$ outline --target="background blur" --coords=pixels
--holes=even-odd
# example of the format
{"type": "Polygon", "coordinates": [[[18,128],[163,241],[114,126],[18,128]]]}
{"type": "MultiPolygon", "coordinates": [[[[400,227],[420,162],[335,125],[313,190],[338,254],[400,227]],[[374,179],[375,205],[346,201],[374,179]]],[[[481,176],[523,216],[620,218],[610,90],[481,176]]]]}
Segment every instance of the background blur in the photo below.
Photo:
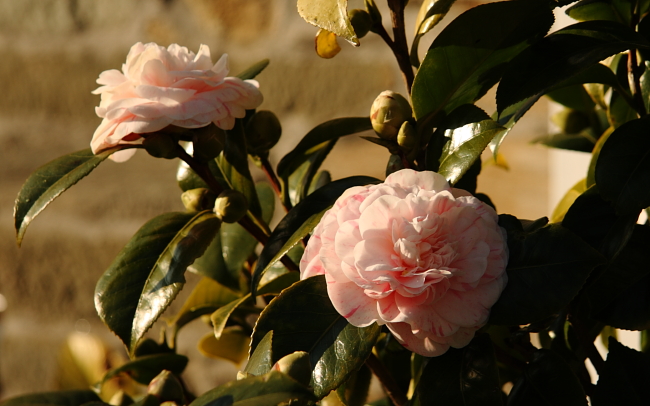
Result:
{"type": "MultiPolygon", "coordinates": [[[[373,100],[383,89],[407,93],[393,57],[378,36],[369,34],[357,49],[340,40],[343,51],[330,61],[318,58],[313,49],[313,38],[317,30],[298,16],[294,0],[0,0],[0,241],[0,294],[6,298],[6,311],[0,311],[0,399],[23,393],[73,386],[102,372],[96,369],[123,353],[119,343],[97,318],[92,298],[96,281],[129,238],[147,220],[163,212],[183,210],[175,177],[177,162],[154,159],[141,152],[124,164],[107,162],[56,201],[31,225],[21,248],[16,247],[12,218],[13,202],[23,182],[35,168],[59,156],[88,147],[93,132],[101,120],[93,114],[100,97],[91,94],[100,71],[121,67],[131,45],[137,42],[178,43],[196,52],[200,44],[209,44],[214,62],[223,52],[230,55],[231,75],[262,59],[270,58],[270,65],[258,78],[265,100],[261,108],[275,111],[284,126],[284,137],[270,158],[274,164],[314,125],[340,116],[366,116],[373,100]],[[82,367],[70,367],[72,359],[81,360],[82,367]],[[115,349],[107,354],[102,346],[115,349]]],[[[536,218],[551,214],[547,202],[547,150],[530,144],[530,140],[546,133],[548,112],[545,101],[539,102],[509,136],[501,149],[511,170],[490,166],[483,169],[478,190],[491,196],[499,213],[512,213],[521,218],[536,218]]],[[[325,163],[335,179],[357,173],[383,178],[388,152],[353,135],[341,140],[325,163]]],[[[198,320],[180,335],[180,353],[192,354],[187,380],[198,394],[229,378],[239,368],[202,357],[194,349],[197,338],[211,330],[198,320]]],[[[410,36],[421,1],[409,1],[406,25],[410,36]]],[[[478,3],[459,0],[445,22],[478,3]]],[[[490,114],[494,111],[493,92],[482,105],[490,114]]],[[[435,34],[429,33],[422,42],[421,57],[435,34]]],[[[389,26],[385,0],[376,0],[384,12],[384,24],[389,26]]],[[[351,0],[349,8],[362,7],[363,1],[351,0]]],[[[194,281],[190,274],[186,294],[194,281]]]]}

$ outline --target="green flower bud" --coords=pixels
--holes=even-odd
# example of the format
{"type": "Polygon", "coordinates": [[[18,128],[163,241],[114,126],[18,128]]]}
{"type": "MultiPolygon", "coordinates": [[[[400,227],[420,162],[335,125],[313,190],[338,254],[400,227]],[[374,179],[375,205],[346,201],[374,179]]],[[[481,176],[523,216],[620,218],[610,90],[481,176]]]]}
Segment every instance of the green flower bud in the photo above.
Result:
{"type": "Polygon", "coordinates": [[[193,157],[202,162],[207,162],[215,158],[220,154],[224,147],[225,141],[225,132],[213,124],[211,125],[193,130],[193,135],[192,139],[193,147],[193,157]]]}
{"type": "Polygon", "coordinates": [[[153,133],[146,135],[142,144],[148,153],[152,156],[158,158],[173,159],[178,157],[178,142],[170,134],[157,132],[159,133],[153,133]]]}
{"type": "Polygon", "coordinates": [[[370,30],[373,24],[372,19],[370,15],[366,10],[358,9],[353,9],[348,11],[348,17],[356,34],[358,38],[363,38],[370,30]]]}
{"type": "Polygon", "coordinates": [[[404,97],[397,93],[390,91],[384,91],[376,98],[372,105],[370,112],[370,117],[373,128],[378,135],[382,138],[390,140],[395,140],[399,130],[404,122],[412,118],[412,109],[409,103],[404,97]]]}
{"type": "Polygon", "coordinates": [[[376,32],[378,31],[374,28],[380,24],[381,24],[382,20],[381,14],[377,6],[373,0],[364,0],[365,7],[368,13],[371,18],[372,25],[371,32],[376,32]]]}
{"type": "Polygon", "coordinates": [[[156,396],[161,402],[165,402],[169,401],[178,403],[179,404],[183,404],[184,398],[184,394],[182,385],[178,379],[168,370],[164,370],[149,383],[147,390],[148,394],[156,396]]]}
{"type": "Polygon", "coordinates": [[[248,152],[254,155],[262,155],[268,152],[279,140],[282,133],[282,129],[280,121],[273,112],[265,110],[259,110],[250,119],[245,128],[245,132],[247,144],[248,152]]]}
{"type": "Polygon", "coordinates": [[[208,210],[212,210],[214,207],[215,198],[215,194],[208,189],[204,188],[198,188],[185,191],[181,196],[181,199],[186,209],[191,212],[197,211],[208,210]]]}
{"type": "Polygon", "coordinates": [[[244,216],[248,209],[248,203],[246,197],[240,192],[233,190],[224,190],[217,198],[215,202],[214,211],[218,218],[219,218],[226,223],[232,223],[236,222],[244,216]]]}
{"type": "Polygon", "coordinates": [[[407,151],[411,151],[419,146],[419,137],[416,130],[413,127],[408,121],[405,121],[400,128],[397,137],[397,142],[400,147],[407,151]]]}
{"type": "Polygon", "coordinates": [[[274,365],[272,369],[283,373],[287,375],[303,385],[308,386],[310,382],[312,373],[312,368],[308,352],[297,351],[282,358],[274,365]]]}

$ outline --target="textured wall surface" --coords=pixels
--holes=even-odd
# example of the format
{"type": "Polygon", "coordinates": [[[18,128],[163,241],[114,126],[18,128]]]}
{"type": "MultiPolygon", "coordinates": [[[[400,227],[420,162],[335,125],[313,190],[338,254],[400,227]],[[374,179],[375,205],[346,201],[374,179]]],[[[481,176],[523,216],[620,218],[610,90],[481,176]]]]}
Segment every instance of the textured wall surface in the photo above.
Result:
{"type": "MultiPolygon", "coordinates": [[[[313,51],[313,36],[317,30],[300,19],[291,0],[0,0],[0,273],[0,292],[8,301],[8,309],[0,315],[0,399],[29,391],[51,390],[59,386],[61,347],[71,332],[94,333],[119,350],[119,344],[96,317],[92,296],[97,279],[130,237],[146,220],[165,211],[182,210],[179,190],[174,181],[176,162],[156,160],[141,153],[123,165],[107,162],[56,201],[29,227],[22,248],[15,247],[12,215],[13,202],[23,181],[37,166],[66,153],[86,148],[99,121],[93,111],[100,98],[91,94],[100,71],[120,67],[131,45],[136,42],[179,43],[195,51],[202,42],[210,46],[214,61],[225,51],[229,54],[233,74],[266,57],[272,62],[258,78],[265,100],[261,108],[274,111],[283,123],[285,136],[271,160],[276,163],[311,127],[330,118],[367,115],[373,99],[384,89],[406,92],[387,47],[376,36],[364,38],[359,49],[342,43],[343,50],[334,60],[320,60],[313,51]]],[[[546,151],[529,145],[529,140],[546,132],[546,106],[538,105],[522,122],[502,147],[511,168],[510,172],[488,166],[480,179],[479,190],[491,196],[500,212],[510,212],[529,219],[547,215],[546,197],[539,194],[546,186],[546,151]]],[[[335,178],[357,174],[383,177],[388,152],[355,136],[341,140],[325,164],[335,178]]],[[[200,393],[235,372],[236,367],[194,355],[187,378],[193,388],[200,393]]],[[[194,352],[195,338],[210,331],[198,322],[180,337],[181,352],[194,352]]],[[[407,13],[413,22],[421,1],[411,0],[407,13]]],[[[477,3],[459,2],[452,14],[477,3]]],[[[488,101],[482,105],[491,113],[495,106],[488,101]]],[[[363,2],[350,0],[352,8],[363,2]]]]}

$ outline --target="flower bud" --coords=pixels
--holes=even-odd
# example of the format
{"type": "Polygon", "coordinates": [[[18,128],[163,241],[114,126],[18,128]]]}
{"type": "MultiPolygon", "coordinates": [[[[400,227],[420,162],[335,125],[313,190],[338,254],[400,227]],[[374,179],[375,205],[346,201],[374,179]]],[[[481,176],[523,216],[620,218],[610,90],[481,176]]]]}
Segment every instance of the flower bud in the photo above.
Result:
{"type": "Polygon", "coordinates": [[[225,141],[225,132],[214,125],[210,125],[205,127],[193,130],[192,145],[193,143],[193,157],[202,162],[207,162],[215,158],[220,154],[224,147],[225,141]]]}
{"type": "Polygon", "coordinates": [[[348,17],[356,34],[358,38],[363,38],[370,30],[373,24],[372,19],[370,15],[366,10],[358,9],[353,9],[348,12],[348,17]]]}
{"type": "Polygon", "coordinates": [[[178,143],[169,133],[159,133],[151,133],[147,135],[142,144],[148,153],[152,156],[157,158],[172,159],[178,157],[178,143]]]}
{"type": "Polygon", "coordinates": [[[148,384],[147,393],[155,396],[162,402],[171,401],[179,404],[183,404],[184,394],[182,385],[178,379],[168,370],[164,370],[148,384]]]}
{"type": "Polygon", "coordinates": [[[397,137],[397,142],[399,146],[408,151],[410,151],[418,147],[419,142],[419,138],[417,132],[409,122],[405,121],[400,128],[397,137]]]}
{"type": "Polygon", "coordinates": [[[279,120],[273,112],[265,110],[259,110],[250,119],[246,126],[245,130],[248,152],[254,155],[262,155],[266,153],[277,143],[281,136],[282,132],[282,128],[279,120]]]}
{"type": "Polygon", "coordinates": [[[370,112],[370,117],[373,128],[378,135],[382,138],[390,140],[394,140],[397,136],[399,130],[404,122],[412,118],[412,109],[409,103],[404,97],[397,93],[390,91],[384,91],[376,98],[372,105],[370,112]]]}
{"type": "Polygon", "coordinates": [[[219,218],[226,223],[232,223],[236,222],[244,216],[248,209],[248,203],[246,197],[240,192],[233,190],[224,190],[217,198],[215,202],[214,211],[218,218],[219,218]]]}
{"type": "Polygon", "coordinates": [[[198,211],[207,210],[211,210],[214,208],[215,196],[209,189],[203,188],[198,188],[185,191],[181,196],[181,199],[186,209],[191,212],[198,211]]]}
{"type": "Polygon", "coordinates": [[[272,369],[283,373],[287,375],[303,385],[308,386],[310,382],[312,373],[312,368],[308,352],[297,351],[282,358],[274,365],[272,369]]]}

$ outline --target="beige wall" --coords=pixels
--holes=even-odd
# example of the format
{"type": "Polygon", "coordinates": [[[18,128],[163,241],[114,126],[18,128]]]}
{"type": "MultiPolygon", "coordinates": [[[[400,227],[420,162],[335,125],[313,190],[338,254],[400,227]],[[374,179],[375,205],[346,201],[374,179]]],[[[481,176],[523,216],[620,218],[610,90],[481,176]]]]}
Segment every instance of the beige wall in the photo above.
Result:
{"type": "MultiPolygon", "coordinates": [[[[56,387],[56,354],[66,336],[85,318],[90,329],[116,345],[114,339],[99,322],[93,307],[94,283],[131,235],[148,219],[164,211],[183,210],[174,178],[175,162],[156,160],[141,153],[125,164],[106,163],[55,202],[29,228],[22,248],[18,249],[13,239],[12,204],[24,179],[39,165],[60,155],[86,147],[99,120],[93,113],[99,97],[89,94],[100,71],[120,67],[130,46],[136,42],[180,43],[195,51],[202,42],[210,46],[214,61],[222,53],[229,52],[232,74],[265,57],[272,63],[258,78],[266,100],[261,108],[273,110],[283,122],[285,137],[272,157],[275,164],[314,124],[339,116],[366,115],[375,96],[385,89],[405,92],[391,55],[376,36],[364,39],[358,50],[342,42],[343,51],[333,60],[320,60],[313,51],[313,39],[316,29],[302,21],[295,11],[294,0],[0,0],[0,293],[7,298],[8,308],[0,318],[0,398],[29,391],[46,390],[56,387]]],[[[546,109],[542,104],[514,131],[502,149],[511,167],[510,173],[494,167],[486,167],[478,189],[491,195],[500,210],[531,218],[547,215],[546,198],[538,193],[545,189],[546,151],[527,145],[529,139],[546,132],[546,109]]],[[[355,137],[342,140],[325,164],[336,178],[359,173],[382,178],[388,155],[383,149],[355,137]]],[[[235,369],[227,366],[217,368],[212,360],[196,359],[193,365],[205,368],[203,376],[196,375],[195,388],[201,392],[235,369]]],[[[197,335],[206,333],[206,326],[196,325],[194,333],[181,336],[181,345],[189,351],[197,335]]],[[[421,2],[412,0],[407,11],[411,22],[421,2]]],[[[460,2],[454,14],[474,3],[460,2]]],[[[494,103],[486,102],[484,107],[491,112],[494,103]]]]}

